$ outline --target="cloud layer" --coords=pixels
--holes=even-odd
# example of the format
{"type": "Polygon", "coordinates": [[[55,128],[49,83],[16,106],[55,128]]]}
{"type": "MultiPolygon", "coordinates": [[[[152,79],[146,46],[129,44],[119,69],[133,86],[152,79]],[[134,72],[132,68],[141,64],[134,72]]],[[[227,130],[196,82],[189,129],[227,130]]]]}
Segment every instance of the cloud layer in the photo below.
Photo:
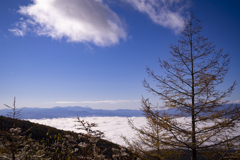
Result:
{"type": "Polygon", "coordinates": [[[129,3],[137,10],[148,15],[152,21],[164,27],[172,29],[176,34],[180,31],[184,24],[184,15],[186,11],[190,6],[190,0],[121,0],[129,3]]]}
{"type": "MultiPolygon", "coordinates": [[[[125,136],[130,139],[133,139],[135,134],[132,129],[128,126],[127,118],[123,117],[84,117],[83,119],[88,122],[93,123],[93,122],[98,124],[98,127],[92,129],[94,129],[104,131],[105,135],[105,139],[121,145],[126,145],[125,143],[120,136],[121,134],[125,136]]],[[[52,119],[29,119],[30,122],[38,123],[41,124],[46,125],[60,129],[69,131],[73,131],[79,133],[80,131],[75,128],[74,129],[74,125],[77,125],[76,118],[56,118],[52,119]]],[[[143,126],[141,125],[146,125],[146,118],[144,117],[134,117],[130,118],[133,119],[135,123],[134,124],[138,127],[143,126]]],[[[82,131],[81,131],[81,132],[85,133],[82,131]]]]}
{"type": "MultiPolygon", "coordinates": [[[[134,138],[135,132],[129,127],[127,118],[123,117],[83,117],[85,118],[80,118],[91,123],[98,123],[98,127],[94,128],[97,130],[104,131],[105,135],[105,139],[121,145],[126,145],[125,143],[120,136],[121,135],[122,135],[126,136],[129,140],[133,140],[134,138]]],[[[54,118],[52,119],[28,119],[30,122],[37,123],[54,127],[60,129],[69,131],[73,131],[78,133],[81,132],[75,128],[73,127],[79,123],[76,122],[76,118],[54,118]]],[[[132,119],[136,127],[139,128],[147,125],[147,122],[145,117],[132,117],[129,119],[132,119]]],[[[183,118],[177,118],[178,122],[182,123],[189,122],[187,123],[188,125],[184,127],[186,128],[185,129],[191,126],[191,118],[189,117],[185,118],[181,117],[183,118]]],[[[199,130],[200,128],[212,125],[214,124],[210,122],[209,123],[203,124],[198,124],[198,128],[195,130],[199,130]]],[[[240,128],[240,123],[236,126],[239,130],[240,128]]],[[[236,132],[231,133],[235,135],[240,132],[239,131],[237,132],[236,132]]],[[[84,133],[84,131],[81,131],[82,132],[84,133]]]]}
{"type": "Polygon", "coordinates": [[[77,101],[79,102],[75,101],[60,101],[54,102],[52,103],[63,104],[92,104],[107,103],[112,104],[121,103],[125,103],[136,102],[140,102],[140,100],[106,100],[102,101],[77,101]]]}
{"type": "Polygon", "coordinates": [[[26,31],[32,31],[39,35],[47,36],[56,39],[66,38],[68,42],[91,42],[97,45],[102,46],[107,46],[118,43],[121,38],[125,40],[126,34],[122,22],[118,16],[105,4],[100,0],[58,0],[34,0],[33,3],[27,6],[21,6],[18,12],[23,15],[30,17],[26,20],[22,20],[16,24],[16,28],[10,29],[15,35],[20,36],[24,36],[26,33],[26,31]]]}

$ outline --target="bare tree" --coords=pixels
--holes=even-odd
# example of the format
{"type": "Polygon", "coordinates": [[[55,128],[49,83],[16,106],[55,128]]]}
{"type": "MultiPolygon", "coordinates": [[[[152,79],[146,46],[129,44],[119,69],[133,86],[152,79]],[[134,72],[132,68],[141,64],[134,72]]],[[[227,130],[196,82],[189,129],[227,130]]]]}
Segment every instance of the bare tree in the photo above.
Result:
{"type": "Polygon", "coordinates": [[[224,154],[231,149],[238,149],[240,134],[237,130],[239,126],[240,116],[240,105],[230,105],[226,99],[232,92],[237,82],[235,82],[225,91],[218,90],[217,86],[222,83],[224,78],[228,71],[230,61],[229,54],[223,54],[222,49],[215,51],[215,45],[210,40],[199,34],[203,27],[198,19],[191,13],[190,18],[185,21],[185,25],[180,39],[177,44],[170,44],[170,50],[171,58],[167,61],[159,58],[159,67],[164,70],[165,76],[160,76],[148,67],[146,69],[148,74],[156,83],[156,87],[152,87],[145,78],[143,82],[144,87],[150,92],[159,97],[163,104],[162,106],[153,106],[148,99],[142,99],[142,109],[147,119],[150,119],[154,126],[158,125],[161,130],[158,134],[153,135],[149,130],[142,130],[135,127],[133,128],[142,135],[151,137],[161,143],[162,150],[169,148],[174,149],[183,149],[191,151],[192,160],[197,160],[197,152],[207,156],[208,151],[224,154]]]}
{"type": "Polygon", "coordinates": [[[12,110],[12,112],[8,112],[7,115],[9,117],[15,119],[20,119],[21,117],[21,113],[20,115],[21,109],[18,110],[16,106],[16,98],[14,97],[13,107],[10,106],[5,104],[4,105],[8,108],[12,110]]]}

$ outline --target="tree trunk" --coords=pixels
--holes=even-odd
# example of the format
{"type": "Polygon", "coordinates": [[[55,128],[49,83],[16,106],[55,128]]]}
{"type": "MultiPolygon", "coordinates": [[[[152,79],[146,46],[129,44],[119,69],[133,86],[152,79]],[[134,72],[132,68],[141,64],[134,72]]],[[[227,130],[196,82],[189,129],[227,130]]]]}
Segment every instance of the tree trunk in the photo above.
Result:
{"type": "Polygon", "coordinates": [[[196,145],[195,130],[195,110],[194,112],[195,103],[194,94],[195,96],[194,87],[194,67],[193,60],[192,45],[192,35],[191,31],[192,29],[192,25],[190,21],[190,45],[191,49],[190,47],[191,51],[190,49],[191,57],[191,74],[192,78],[191,76],[192,80],[192,109],[191,107],[192,114],[191,112],[192,116],[192,160],[197,160],[196,155],[196,145]]]}

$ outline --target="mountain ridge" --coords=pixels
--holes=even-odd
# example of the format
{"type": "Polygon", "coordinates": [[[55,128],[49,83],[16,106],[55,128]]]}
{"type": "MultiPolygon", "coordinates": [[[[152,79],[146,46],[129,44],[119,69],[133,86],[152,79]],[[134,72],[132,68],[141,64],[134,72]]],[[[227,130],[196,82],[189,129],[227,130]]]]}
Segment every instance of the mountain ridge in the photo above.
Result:
{"type": "MultiPolygon", "coordinates": [[[[132,116],[138,117],[142,117],[144,116],[142,111],[141,110],[121,109],[113,110],[93,109],[89,107],[73,106],[69,106],[65,107],[55,106],[57,107],[49,108],[27,108],[29,107],[18,108],[19,111],[21,108],[21,119],[33,119],[52,118],[66,118],[79,116],[80,117],[90,117],[94,116],[105,117],[112,117],[116,116],[121,117],[134,117],[132,116]]],[[[6,113],[13,111],[10,109],[4,109],[0,110],[0,115],[5,116],[8,114],[6,113]]]]}
{"type": "MultiPolygon", "coordinates": [[[[65,107],[55,106],[57,107],[49,108],[31,108],[25,107],[21,108],[17,108],[17,110],[21,110],[21,115],[20,119],[36,119],[51,118],[49,119],[56,118],[69,118],[78,116],[81,117],[132,117],[145,117],[142,110],[122,109],[113,110],[93,109],[89,107],[73,106],[69,106],[65,107]]],[[[0,115],[5,116],[7,116],[7,113],[13,111],[10,109],[4,109],[0,110],[0,115]]],[[[162,110],[162,112],[166,111],[167,113],[174,114],[178,113],[179,112],[175,109],[170,109],[166,110],[162,110]]],[[[228,106],[232,105],[232,106],[236,105],[240,105],[240,104],[226,104],[224,105],[218,109],[216,109],[216,111],[227,108],[228,106]]]]}

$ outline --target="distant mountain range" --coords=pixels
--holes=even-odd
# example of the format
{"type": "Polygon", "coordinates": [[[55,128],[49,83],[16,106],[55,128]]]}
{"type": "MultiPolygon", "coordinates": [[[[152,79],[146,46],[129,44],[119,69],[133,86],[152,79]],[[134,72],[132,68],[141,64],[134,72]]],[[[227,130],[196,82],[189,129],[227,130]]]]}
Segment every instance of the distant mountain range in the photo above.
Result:
{"type": "MultiPolygon", "coordinates": [[[[89,107],[74,106],[62,107],[56,106],[58,107],[50,108],[29,108],[23,107],[25,108],[19,108],[22,109],[21,114],[21,119],[33,119],[52,118],[59,118],[76,117],[77,115],[80,117],[93,117],[91,116],[105,117],[109,116],[110,117],[116,116],[121,117],[131,117],[135,116],[136,117],[140,117],[144,116],[142,111],[140,110],[121,109],[115,110],[107,110],[97,109],[93,109],[89,107]]],[[[5,116],[8,114],[6,113],[13,111],[10,109],[4,109],[0,110],[0,115],[5,116]]]]}
{"type": "MultiPolygon", "coordinates": [[[[123,117],[144,117],[143,112],[140,110],[123,109],[113,110],[91,109],[93,108],[88,107],[74,106],[62,107],[56,106],[58,107],[50,108],[29,108],[23,107],[25,108],[19,108],[22,109],[21,114],[21,119],[33,119],[52,118],[61,118],[76,117],[77,115],[80,117],[91,117],[95,116],[100,117],[116,117],[114,116],[123,117]]],[[[13,111],[10,109],[4,109],[0,110],[0,115],[5,116],[8,114],[6,113],[13,111]]],[[[176,109],[173,109],[169,110],[164,110],[168,113],[172,114],[176,113],[176,109]]],[[[227,107],[232,104],[227,104],[222,107],[222,109],[227,107]]],[[[240,104],[235,104],[232,106],[236,105],[240,105],[240,104]]]]}

